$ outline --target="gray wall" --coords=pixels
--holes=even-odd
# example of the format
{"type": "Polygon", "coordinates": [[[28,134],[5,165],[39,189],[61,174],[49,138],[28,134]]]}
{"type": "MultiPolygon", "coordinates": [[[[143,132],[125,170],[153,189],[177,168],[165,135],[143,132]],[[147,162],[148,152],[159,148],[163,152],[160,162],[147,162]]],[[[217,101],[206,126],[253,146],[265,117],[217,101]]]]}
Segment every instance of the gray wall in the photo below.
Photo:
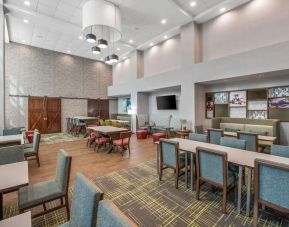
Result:
{"type": "Polygon", "coordinates": [[[4,19],[3,4],[2,6],[3,1],[1,0],[0,3],[0,134],[1,136],[3,131],[4,125],[4,96],[5,98],[4,89],[4,19]]]}
{"type": "MultiPolygon", "coordinates": [[[[48,96],[53,97],[57,97],[61,96],[66,97],[91,98],[93,99],[100,98],[107,99],[107,87],[112,84],[112,67],[101,62],[91,60],[42,49],[14,43],[6,44],[5,71],[5,101],[5,126],[8,127],[23,125],[27,127],[28,123],[28,99],[19,97],[9,97],[9,94],[16,95],[48,96]]],[[[74,99],[62,99],[62,122],[63,130],[65,130],[65,117],[73,115],[87,114],[87,101],[74,99]]]]}

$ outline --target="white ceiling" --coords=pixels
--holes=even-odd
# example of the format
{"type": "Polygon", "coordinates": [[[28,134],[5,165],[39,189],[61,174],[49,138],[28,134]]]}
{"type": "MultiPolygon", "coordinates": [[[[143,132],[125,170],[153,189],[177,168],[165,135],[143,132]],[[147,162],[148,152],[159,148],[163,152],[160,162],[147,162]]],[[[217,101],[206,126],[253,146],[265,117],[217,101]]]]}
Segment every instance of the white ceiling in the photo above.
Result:
{"type": "MultiPolygon", "coordinates": [[[[7,14],[7,21],[10,41],[21,43],[42,48],[67,53],[68,49],[74,55],[99,60],[107,55],[107,53],[100,55],[93,55],[90,50],[93,45],[88,43],[83,39],[77,38],[81,35],[82,13],[82,6],[88,0],[29,0],[31,6],[26,6],[23,0],[5,0],[4,4],[7,14]],[[28,24],[24,23],[24,19],[30,20],[28,24]]],[[[115,49],[119,48],[120,50],[116,52],[120,55],[124,54],[142,45],[152,39],[173,30],[191,21],[198,16],[203,14],[213,8],[229,1],[238,2],[240,3],[249,0],[195,0],[196,6],[191,8],[190,4],[191,0],[112,0],[110,1],[120,6],[122,17],[122,39],[115,45],[115,49]],[[166,19],[166,24],[161,24],[161,19],[166,19]],[[134,40],[133,44],[128,43],[130,39],[134,40]]]]}

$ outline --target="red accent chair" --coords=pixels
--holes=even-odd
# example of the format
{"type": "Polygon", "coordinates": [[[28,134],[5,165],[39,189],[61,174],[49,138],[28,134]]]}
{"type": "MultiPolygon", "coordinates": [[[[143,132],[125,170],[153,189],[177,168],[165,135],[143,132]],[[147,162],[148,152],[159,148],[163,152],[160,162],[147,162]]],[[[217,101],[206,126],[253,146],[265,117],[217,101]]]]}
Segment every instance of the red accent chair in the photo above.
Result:
{"type": "Polygon", "coordinates": [[[115,148],[121,147],[122,149],[122,156],[123,156],[126,149],[129,151],[129,157],[130,155],[130,140],[132,133],[131,131],[126,131],[128,132],[121,132],[120,135],[120,139],[116,140],[113,141],[113,146],[115,151],[115,148]]]}
{"type": "Polygon", "coordinates": [[[146,130],[140,130],[136,131],[137,140],[138,139],[146,139],[148,135],[148,131],[146,130]]]}
{"type": "Polygon", "coordinates": [[[98,152],[99,148],[103,146],[105,147],[107,146],[105,145],[110,143],[110,138],[106,137],[96,137],[95,141],[95,145],[94,149],[95,151],[97,146],[97,150],[98,152]]]}
{"type": "Polygon", "coordinates": [[[91,146],[95,141],[98,136],[96,132],[91,132],[87,140],[87,145],[86,143],[87,147],[91,147],[91,146]]]}
{"type": "Polygon", "coordinates": [[[159,133],[155,133],[151,136],[153,136],[153,142],[157,142],[162,138],[166,138],[166,137],[165,133],[161,132],[159,133]]]}

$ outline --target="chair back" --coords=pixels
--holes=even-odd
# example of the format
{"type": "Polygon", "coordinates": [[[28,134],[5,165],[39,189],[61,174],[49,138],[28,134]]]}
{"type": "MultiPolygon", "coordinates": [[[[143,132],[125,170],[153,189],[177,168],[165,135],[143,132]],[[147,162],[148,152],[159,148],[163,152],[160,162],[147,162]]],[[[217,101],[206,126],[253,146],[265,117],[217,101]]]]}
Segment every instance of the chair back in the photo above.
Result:
{"type": "Polygon", "coordinates": [[[204,132],[203,125],[197,125],[199,126],[195,126],[195,133],[200,134],[204,134],[204,132]]]}
{"type": "Polygon", "coordinates": [[[76,226],[91,227],[96,225],[97,213],[99,201],[103,200],[103,193],[96,185],[91,182],[80,173],[77,173],[75,177],[74,184],[74,189],[72,199],[71,209],[70,216],[70,223],[69,221],[70,226],[76,226]]]}
{"type": "Polygon", "coordinates": [[[174,141],[172,141],[165,139],[160,139],[159,143],[160,145],[160,162],[170,167],[178,169],[179,152],[178,150],[179,148],[179,143],[174,141]]]}
{"type": "Polygon", "coordinates": [[[289,158],[289,146],[285,146],[272,144],[271,147],[271,154],[274,155],[278,156],[285,157],[289,158]]]}
{"type": "Polygon", "coordinates": [[[127,142],[129,145],[130,141],[130,140],[132,133],[131,131],[127,131],[125,132],[121,132],[120,135],[120,139],[122,139],[122,143],[127,142]]]}
{"type": "Polygon", "coordinates": [[[38,131],[34,130],[33,137],[33,142],[32,147],[34,152],[37,153],[38,153],[39,149],[39,147],[41,135],[38,131]]]}
{"type": "Polygon", "coordinates": [[[112,202],[108,200],[103,200],[99,202],[99,204],[97,218],[97,222],[96,227],[114,227],[112,226],[119,227],[136,227],[137,225],[133,222],[112,202]]]}
{"type": "Polygon", "coordinates": [[[189,135],[189,139],[192,140],[202,142],[208,142],[207,136],[203,134],[191,133],[189,135]]]}
{"type": "Polygon", "coordinates": [[[246,150],[256,152],[258,152],[258,135],[254,133],[244,132],[237,132],[237,138],[241,140],[245,140],[246,142],[246,150]]]}
{"type": "Polygon", "coordinates": [[[3,136],[12,135],[17,135],[21,133],[20,131],[22,127],[16,127],[14,128],[7,128],[3,130],[3,136]]]}
{"type": "Polygon", "coordinates": [[[265,205],[278,210],[285,213],[289,213],[289,180],[288,182],[289,176],[289,165],[282,164],[274,162],[264,160],[260,159],[256,159],[254,165],[255,166],[254,171],[254,203],[259,202],[265,205]]]}
{"type": "Polygon", "coordinates": [[[197,147],[196,151],[197,178],[210,183],[219,187],[227,187],[227,178],[228,168],[227,157],[227,153],[215,150],[202,147],[197,147]]]}
{"type": "Polygon", "coordinates": [[[67,192],[68,190],[69,179],[71,166],[71,156],[67,156],[69,155],[62,149],[61,148],[58,154],[57,164],[56,175],[55,180],[62,192],[67,192]]]}
{"type": "Polygon", "coordinates": [[[230,138],[222,137],[220,143],[221,146],[223,146],[239,149],[245,150],[246,148],[246,141],[244,140],[239,140],[235,138],[230,138]]]}
{"type": "Polygon", "coordinates": [[[0,165],[9,164],[24,161],[24,149],[23,145],[18,145],[16,146],[9,146],[1,148],[0,149],[0,165]]]}
{"type": "Polygon", "coordinates": [[[220,140],[223,136],[224,138],[224,130],[222,129],[208,129],[208,139],[209,143],[220,145],[220,140]]]}

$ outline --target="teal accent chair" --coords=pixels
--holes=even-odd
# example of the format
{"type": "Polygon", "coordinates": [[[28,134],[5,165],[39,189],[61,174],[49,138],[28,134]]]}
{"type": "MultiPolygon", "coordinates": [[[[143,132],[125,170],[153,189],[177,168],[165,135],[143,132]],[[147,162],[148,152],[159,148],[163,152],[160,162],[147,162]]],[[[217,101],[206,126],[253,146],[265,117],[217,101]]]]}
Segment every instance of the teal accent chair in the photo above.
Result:
{"type": "Polygon", "coordinates": [[[227,153],[223,152],[202,147],[197,147],[196,152],[197,176],[196,195],[196,199],[199,200],[200,198],[200,188],[203,183],[207,183],[216,187],[222,189],[223,193],[222,210],[223,213],[226,213],[226,209],[227,193],[228,190],[234,187],[236,188],[237,180],[233,172],[229,170],[228,171],[227,153]]]}
{"type": "Polygon", "coordinates": [[[272,144],[271,147],[271,154],[274,155],[278,156],[285,157],[289,158],[289,146],[285,146],[272,144]]]}
{"type": "Polygon", "coordinates": [[[253,226],[257,226],[258,220],[259,204],[262,204],[262,206],[268,207],[279,211],[283,213],[288,215],[289,213],[289,165],[269,161],[260,159],[256,159],[254,163],[254,205],[253,226]]]}
{"type": "Polygon", "coordinates": [[[126,216],[114,203],[108,200],[103,200],[99,202],[99,204],[97,218],[97,223],[96,227],[137,227],[137,225],[126,216]]]}
{"type": "Polygon", "coordinates": [[[3,136],[12,135],[16,135],[21,134],[21,129],[25,127],[16,127],[14,128],[7,128],[3,130],[3,136]]]}
{"type": "Polygon", "coordinates": [[[0,165],[2,165],[14,163],[24,161],[24,156],[23,145],[19,145],[15,146],[9,146],[1,148],[0,149],[0,165]]]}
{"type": "Polygon", "coordinates": [[[203,134],[191,133],[189,135],[189,140],[192,140],[200,142],[208,142],[208,140],[207,136],[203,134]]]}
{"type": "Polygon", "coordinates": [[[103,199],[103,192],[94,184],[84,177],[81,173],[77,173],[75,177],[73,194],[71,208],[70,221],[67,222],[61,225],[61,227],[77,226],[78,227],[94,227],[96,224],[98,206],[99,202],[103,199]]]}
{"type": "Polygon", "coordinates": [[[159,142],[160,150],[160,169],[159,178],[160,182],[162,179],[162,173],[164,169],[169,168],[173,169],[175,172],[175,187],[177,190],[178,186],[178,183],[179,177],[185,173],[182,169],[185,168],[185,153],[181,154],[179,154],[179,143],[177,142],[165,139],[161,139],[159,142]]]}
{"type": "Polygon", "coordinates": [[[36,160],[38,164],[38,167],[40,167],[39,151],[39,147],[40,143],[41,135],[38,131],[34,130],[33,139],[33,143],[31,148],[30,146],[24,147],[24,153],[25,159],[29,161],[32,160],[36,160]]]}
{"type": "Polygon", "coordinates": [[[23,187],[19,189],[18,196],[18,203],[19,209],[21,213],[28,209],[41,205],[43,205],[44,211],[36,214],[31,217],[34,218],[45,214],[60,208],[66,207],[67,215],[69,221],[70,217],[69,210],[68,191],[69,179],[70,175],[71,163],[71,158],[64,150],[60,150],[58,154],[57,164],[56,175],[54,180],[47,181],[23,187]],[[60,199],[60,205],[56,207],[47,210],[45,203],[60,199]],[[63,203],[63,199],[65,200],[65,204],[63,203]]]}
{"type": "Polygon", "coordinates": [[[209,143],[220,145],[220,140],[223,136],[224,138],[224,130],[222,129],[210,129],[206,130],[208,131],[208,139],[209,143]]]}
{"type": "Polygon", "coordinates": [[[254,152],[258,152],[258,134],[246,132],[237,132],[237,138],[240,140],[245,140],[246,142],[246,150],[254,152]]]}

